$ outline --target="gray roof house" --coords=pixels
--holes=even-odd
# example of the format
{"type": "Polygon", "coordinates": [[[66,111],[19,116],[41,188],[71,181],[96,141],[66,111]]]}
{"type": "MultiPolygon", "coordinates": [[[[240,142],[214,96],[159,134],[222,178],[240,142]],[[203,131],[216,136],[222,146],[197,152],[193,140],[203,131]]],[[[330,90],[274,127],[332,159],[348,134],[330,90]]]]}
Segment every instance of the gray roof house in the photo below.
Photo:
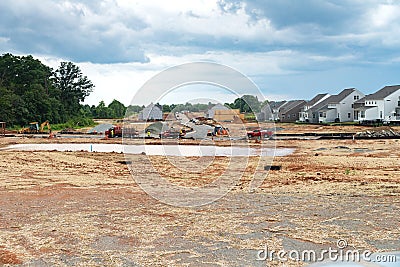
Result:
{"type": "Polygon", "coordinates": [[[375,121],[379,120],[385,122],[389,122],[400,121],[400,85],[394,85],[392,86],[386,86],[382,88],[373,94],[368,95],[356,102],[354,107],[356,116],[355,120],[360,122],[367,121],[375,121]]]}
{"type": "Polygon", "coordinates": [[[304,100],[292,100],[287,102],[279,108],[279,120],[282,122],[295,122],[299,119],[299,115],[301,110],[306,103],[306,101],[304,100]]]}
{"type": "Polygon", "coordinates": [[[257,121],[261,122],[262,121],[275,121],[279,119],[279,108],[283,106],[288,101],[271,101],[266,105],[262,107],[260,113],[257,113],[256,116],[257,117],[257,121]]]}
{"type": "Polygon", "coordinates": [[[161,106],[151,103],[141,111],[140,112],[138,116],[138,119],[142,121],[157,120],[162,120],[163,118],[163,114],[161,106]]]}
{"type": "Polygon", "coordinates": [[[354,121],[355,114],[354,110],[354,106],[355,102],[359,100],[365,96],[362,92],[354,88],[343,89],[338,95],[333,95],[327,98],[316,105],[309,109],[309,121],[314,123],[331,122],[341,122],[354,121]]]}
{"type": "Polygon", "coordinates": [[[311,119],[312,114],[309,113],[309,110],[326,99],[332,95],[325,93],[321,94],[319,94],[317,95],[305,104],[300,111],[299,116],[299,121],[304,122],[310,122],[310,117],[311,119]]]}

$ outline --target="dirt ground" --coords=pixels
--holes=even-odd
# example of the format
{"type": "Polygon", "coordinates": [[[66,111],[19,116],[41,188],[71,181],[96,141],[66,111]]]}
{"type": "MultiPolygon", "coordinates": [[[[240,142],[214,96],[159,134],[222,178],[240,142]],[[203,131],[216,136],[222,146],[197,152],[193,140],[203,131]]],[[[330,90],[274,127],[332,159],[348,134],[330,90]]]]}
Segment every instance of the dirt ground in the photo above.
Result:
{"type": "MultiPolygon", "coordinates": [[[[147,168],[144,162],[149,159],[146,155],[130,156],[132,175],[123,154],[107,153],[40,151],[29,152],[0,150],[0,265],[43,266],[284,266],[278,261],[257,261],[257,252],[266,246],[271,250],[318,250],[336,246],[337,240],[345,240],[350,248],[374,251],[400,251],[400,140],[295,140],[277,141],[277,147],[295,148],[295,153],[284,157],[275,157],[274,164],[282,166],[281,170],[269,172],[261,187],[255,190],[248,190],[254,163],[251,159],[245,173],[232,174],[241,177],[227,195],[208,205],[190,208],[166,205],[145,193],[132,176],[154,175],[155,171],[147,168]]],[[[158,156],[151,156],[153,168],[174,183],[184,186],[198,186],[212,182],[226,166],[228,158],[220,157],[209,159],[192,158],[178,164],[207,165],[201,176],[197,172],[185,173],[169,165],[168,159],[158,156]]],[[[0,138],[0,148],[15,143],[48,142],[91,142],[94,140],[61,140],[18,138],[0,138]]],[[[285,266],[306,266],[304,262],[288,261],[285,266]]],[[[117,142],[104,140],[99,142],[117,142]]]]}

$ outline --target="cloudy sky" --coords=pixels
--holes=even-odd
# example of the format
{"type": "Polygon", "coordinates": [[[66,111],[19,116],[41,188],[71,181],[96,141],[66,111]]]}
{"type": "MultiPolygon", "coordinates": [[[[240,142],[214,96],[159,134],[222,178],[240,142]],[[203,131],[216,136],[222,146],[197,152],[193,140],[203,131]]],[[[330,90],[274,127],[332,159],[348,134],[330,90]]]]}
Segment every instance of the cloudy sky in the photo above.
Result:
{"type": "MultiPolygon", "coordinates": [[[[58,0],[0,0],[0,53],[10,52],[19,55],[31,54],[53,67],[57,67],[60,61],[74,61],[97,87],[86,102],[90,104],[97,104],[101,99],[108,103],[114,98],[128,104],[138,89],[149,79],[164,69],[183,63],[198,61],[218,62],[234,68],[251,78],[259,87],[267,99],[308,99],[321,92],[336,93],[344,88],[355,87],[366,93],[371,93],[388,84],[400,84],[400,1],[380,0],[242,0],[168,0],[100,0],[96,1],[58,0]]],[[[218,90],[214,96],[223,102],[231,101],[231,97],[218,90]]],[[[190,94],[174,96],[165,101],[185,102],[190,94]]]]}

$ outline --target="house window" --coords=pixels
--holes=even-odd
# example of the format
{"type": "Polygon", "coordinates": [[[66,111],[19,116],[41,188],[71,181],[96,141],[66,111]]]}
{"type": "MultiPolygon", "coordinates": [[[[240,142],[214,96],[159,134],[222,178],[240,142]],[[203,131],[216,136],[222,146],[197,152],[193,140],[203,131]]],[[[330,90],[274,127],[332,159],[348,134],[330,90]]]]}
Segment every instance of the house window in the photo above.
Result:
{"type": "Polygon", "coordinates": [[[326,118],[326,112],[324,112],[323,115],[324,118],[326,118]]]}
{"type": "Polygon", "coordinates": [[[365,111],[361,111],[360,117],[363,118],[365,118],[365,111]]]}
{"type": "Polygon", "coordinates": [[[352,104],[351,107],[354,108],[354,104],[352,104]]]}
{"type": "Polygon", "coordinates": [[[348,113],[348,117],[350,120],[351,116],[351,113],[348,113]]]}
{"type": "Polygon", "coordinates": [[[357,95],[355,95],[354,98],[354,100],[359,100],[359,96],[357,95]]]}
{"type": "Polygon", "coordinates": [[[323,112],[319,113],[319,117],[323,117],[323,113],[321,113],[323,112]]]}
{"type": "Polygon", "coordinates": [[[337,116],[337,118],[340,118],[340,113],[338,113],[337,116]]]}
{"type": "Polygon", "coordinates": [[[381,120],[383,117],[383,113],[384,112],[380,111],[380,116],[381,120]]]}
{"type": "Polygon", "coordinates": [[[316,117],[315,113],[313,113],[313,119],[317,118],[316,117]]]}

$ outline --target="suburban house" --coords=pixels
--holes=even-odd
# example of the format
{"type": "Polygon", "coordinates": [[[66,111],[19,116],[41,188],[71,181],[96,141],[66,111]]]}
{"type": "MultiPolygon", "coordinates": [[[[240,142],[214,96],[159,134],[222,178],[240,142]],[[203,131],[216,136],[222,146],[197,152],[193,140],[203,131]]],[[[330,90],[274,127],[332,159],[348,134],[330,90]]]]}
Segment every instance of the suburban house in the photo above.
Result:
{"type": "Polygon", "coordinates": [[[214,119],[216,109],[217,110],[229,110],[231,109],[227,107],[222,104],[219,103],[215,105],[211,108],[206,111],[205,116],[206,118],[210,118],[214,119]]]}
{"type": "Polygon", "coordinates": [[[301,110],[306,103],[306,101],[304,100],[292,100],[287,102],[279,108],[279,110],[278,117],[281,122],[295,122],[299,120],[299,115],[301,110]]]}
{"type": "Polygon", "coordinates": [[[400,121],[400,85],[395,85],[393,86],[386,86],[381,89],[375,93],[366,96],[355,103],[355,120],[360,122],[367,121],[378,121],[389,122],[400,121]]]}
{"type": "Polygon", "coordinates": [[[271,101],[266,105],[262,107],[260,113],[257,113],[256,115],[257,121],[275,121],[279,119],[279,108],[283,106],[288,101],[271,101]]]}
{"type": "Polygon", "coordinates": [[[325,94],[319,94],[317,95],[305,104],[301,109],[299,115],[299,121],[302,122],[311,122],[312,120],[311,121],[312,114],[310,114],[309,110],[323,101],[330,97],[332,95],[328,94],[324,93],[325,94]]]}
{"type": "Polygon", "coordinates": [[[314,123],[333,122],[347,122],[354,121],[354,106],[355,102],[359,100],[365,96],[362,92],[354,88],[348,88],[350,89],[345,89],[337,95],[330,96],[324,100],[314,106],[308,110],[309,121],[314,123]]]}
{"type": "Polygon", "coordinates": [[[163,118],[162,106],[152,103],[146,107],[141,111],[140,112],[138,116],[138,119],[142,121],[155,120],[162,120],[163,118]]]}
{"type": "Polygon", "coordinates": [[[236,121],[234,122],[239,122],[244,120],[244,114],[241,114],[239,109],[232,109],[221,104],[217,104],[211,108],[205,113],[205,117],[208,118],[215,119],[213,120],[221,122],[223,121],[227,122],[231,122],[236,121]]]}

